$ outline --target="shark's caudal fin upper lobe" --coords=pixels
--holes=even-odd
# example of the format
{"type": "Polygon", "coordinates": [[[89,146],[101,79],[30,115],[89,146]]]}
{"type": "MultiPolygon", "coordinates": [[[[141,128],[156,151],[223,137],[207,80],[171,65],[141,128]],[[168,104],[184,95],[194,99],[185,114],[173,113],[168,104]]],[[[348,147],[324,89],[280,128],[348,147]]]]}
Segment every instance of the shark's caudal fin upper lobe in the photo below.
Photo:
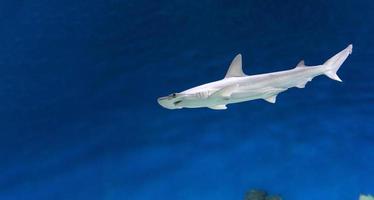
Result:
{"type": "Polygon", "coordinates": [[[328,70],[325,73],[325,75],[332,79],[337,81],[342,82],[342,81],[338,76],[337,74],[336,74],[340,67],[346,59],[352,52],[352,48],[353,48],[352,44],[351,44],[346,48],[329,59],[323,64],[328,70]]]}

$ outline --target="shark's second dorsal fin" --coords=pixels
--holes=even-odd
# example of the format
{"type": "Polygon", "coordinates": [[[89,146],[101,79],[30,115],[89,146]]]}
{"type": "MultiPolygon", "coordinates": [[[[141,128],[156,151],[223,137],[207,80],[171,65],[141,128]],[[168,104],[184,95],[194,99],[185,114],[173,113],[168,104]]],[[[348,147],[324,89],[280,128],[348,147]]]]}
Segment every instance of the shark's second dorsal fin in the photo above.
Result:
{"type": "Polygon", "coordinates": [[[306,66],[304,60],[301,60],[297,65],[295,68],[304,67],[306,66]]]}
{"type": "Polygon", "coordinates": [[[225,78],[236,77],[242,77],[247,75],[243,73],[242,67],[242,58],[241,54],[238,54],[233,60],[230,65],[225,77],[225,78]]]}

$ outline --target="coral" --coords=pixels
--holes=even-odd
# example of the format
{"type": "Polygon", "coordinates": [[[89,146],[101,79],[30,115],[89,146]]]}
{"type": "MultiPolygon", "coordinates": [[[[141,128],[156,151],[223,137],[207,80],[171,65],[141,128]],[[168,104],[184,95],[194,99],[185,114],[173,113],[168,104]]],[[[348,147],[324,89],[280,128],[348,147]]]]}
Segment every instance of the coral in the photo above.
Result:
{"type": "Polygon", "coordinates": [[[362,195],[361,193],[359,200],[374,200],[374,196],[370,195],[362,195]]]}

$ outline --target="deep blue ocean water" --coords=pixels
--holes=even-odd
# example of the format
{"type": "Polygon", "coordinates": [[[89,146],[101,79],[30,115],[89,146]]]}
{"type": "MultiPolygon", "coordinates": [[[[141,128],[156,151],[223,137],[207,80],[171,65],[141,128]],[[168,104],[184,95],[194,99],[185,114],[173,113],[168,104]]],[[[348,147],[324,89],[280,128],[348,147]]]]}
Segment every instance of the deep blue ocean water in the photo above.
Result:
{"type": "Polygon", "coordinates": [[[301,0],[271,1],[267,0],[230,1],[226,0],[176,1],[147,1],[107,0],[25,1],[0,1],[0,147],[0,200],[38,199],[159,200],[228,200],[243,199],[246,190],[258,188],[282,195],[285,200],[355,200],[360,193],[374,193],[374,49],[374,2],[359,0],[301,0]],[[309,65],[320,64],[353,42],[353,53],[338,71],[343,84],[324,77],[317,77],[303,89],[292,89],[279,95],[275,105],[261,100],[229,105],[228,110],[218,111],[203,109],[166,110],[157,104],[157,97],[223,78],[229,64],[237,53],[242,53],[245,73],[252,75],[293,68],[302,58],[309,65]]]}

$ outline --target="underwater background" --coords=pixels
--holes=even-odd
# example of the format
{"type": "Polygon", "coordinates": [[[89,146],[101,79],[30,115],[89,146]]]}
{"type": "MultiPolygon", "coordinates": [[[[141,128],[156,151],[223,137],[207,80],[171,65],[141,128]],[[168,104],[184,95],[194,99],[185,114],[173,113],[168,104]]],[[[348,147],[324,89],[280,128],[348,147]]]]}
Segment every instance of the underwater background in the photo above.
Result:
{"type": "Polygon", "coordinates": [[[286,200],[355,200],[362,193],[374,193],[374,48],[374,1],[352,0],[301,0],[252,0],[244,1],[212,0],[190,1],[101,0],[27,1],[0,1],[0,200],[38,199],[159,200],[228,200],[243,199],[245,192],[253,188],[259,188],[280,195],[286,200]],[[279,95],[275,105],[261,100],[229,105],[227,110],[193,109],[167,110],[157,104],[157,98],[201,84],[223,78],[230,63],[236,54],[243,53],[243,69],[248,75],[291,69],[303,58],[308,66],[321,64],[352,42],[354,50],[339,71],[343,84],[321,76],[308,83],[305,89],[291,89],[279,95]]]}

